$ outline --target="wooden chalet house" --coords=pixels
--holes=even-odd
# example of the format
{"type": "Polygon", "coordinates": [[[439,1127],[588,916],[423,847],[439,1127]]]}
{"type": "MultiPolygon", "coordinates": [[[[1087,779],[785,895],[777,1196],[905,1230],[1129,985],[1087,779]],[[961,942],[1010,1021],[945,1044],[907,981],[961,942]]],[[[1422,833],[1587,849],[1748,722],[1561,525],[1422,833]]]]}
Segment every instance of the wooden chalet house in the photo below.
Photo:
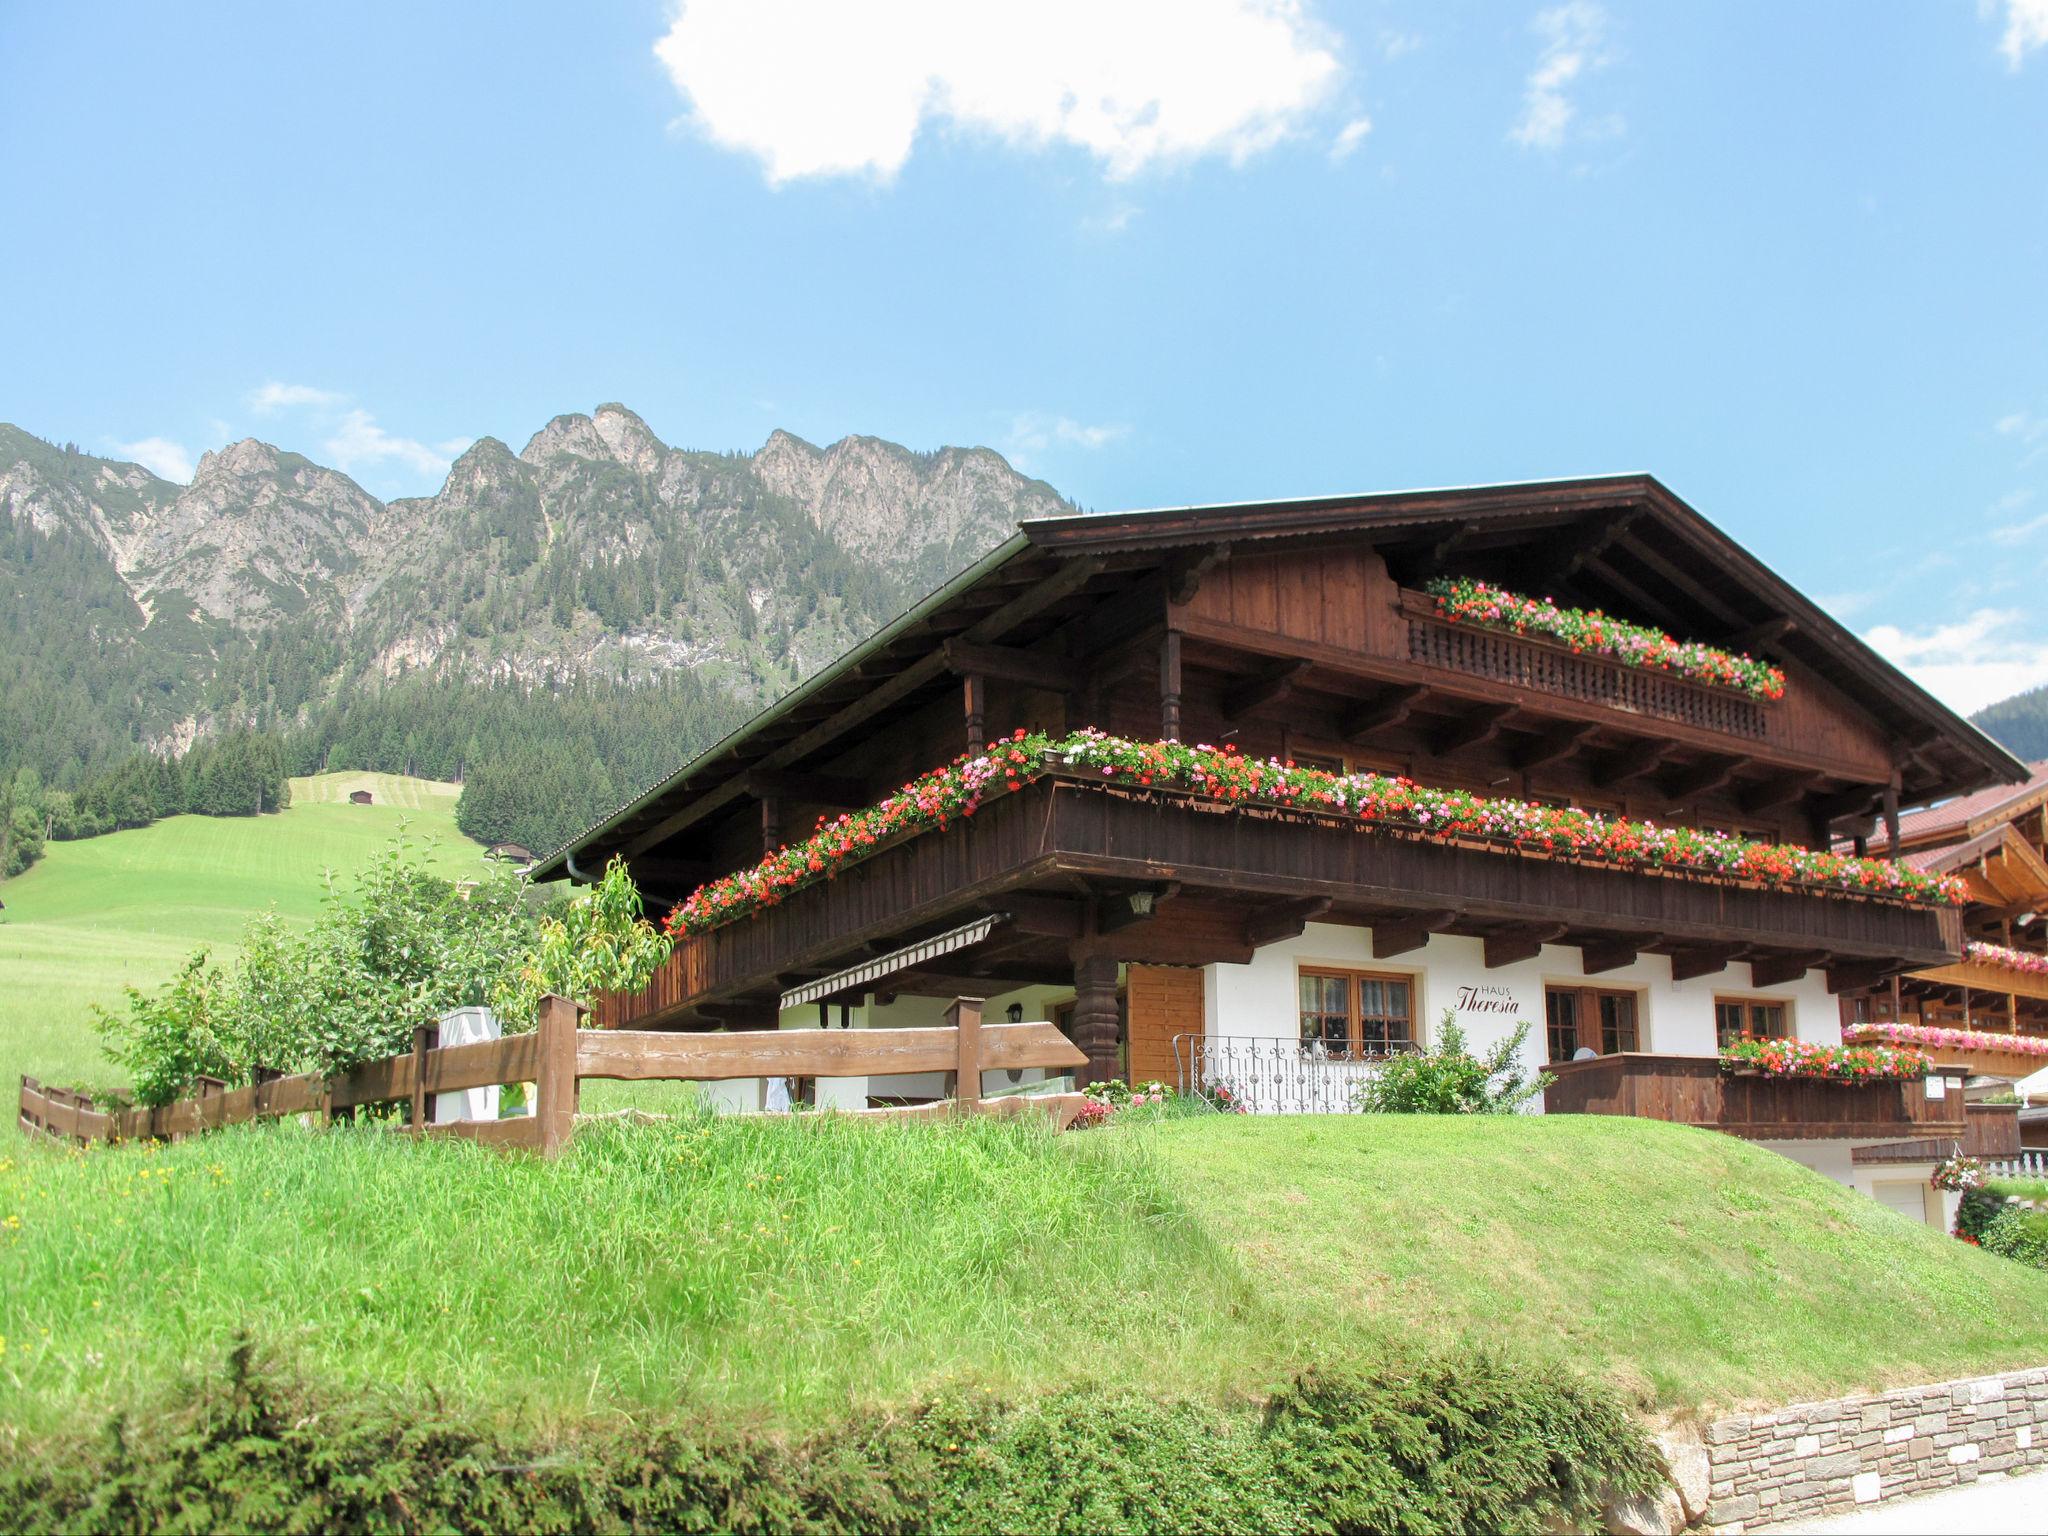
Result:
{"type": "MultiPolygon", "coordinates": [[[[1573,806],[1662,828],[1721,830],[1823,853],[1841,838],[1894,847],[1905,808],[2025,779],[2023,766],[1912,683],[1652,478],[1631,476],[1036,520],[865,643],[535,868],[588,879],[620,855],[659,911],[714,882],[695,904],[735,903],[695,925],[645,993],[605,999],[600,1022],[639,1027],[884,1027],[930,1023],[954,995],[986,996],[990,1016],[1051,1016],[1103,1076],[1231,1079],[1261,1107],[1316,1108],[1377,1053],[1425,1043],[1449,1009],[1479,1046],[1528,1019],[1532,1061],[1561,1063],[1549,1108],[1651,1113],[1826,1152],[1845,1179],[1851,1143],[1960,1131],[1956,1108],[1912,1085],[1741,1084],[1718,1077],[1717,1038],[1743,1029],[1840,1042],[1839,996],[1882,993],[1896,975],[1956,964],[1962,935],[1955,911],[1902,895],[1568,854],[1528,836],[1436,836],[1424,824],[1097,766],[1102,749],[1044,753],[943,828],[906,822],[757,902],[722,881],[782,848],[797,865],[819,820],[876,805],[925,772],[1021,729],[1069,745],[1085,726],[1137,743],[1196,743],[1332,774],[1382,773],[1543,811],[1573,806]],[[1430,583],[1466,577],[1759,658],[1781,671],[1780,694],[1449,616],[1430,583]]],[[[943,1082],[871,1079],[875,1101],[942,1095],[943,1082]]]]}
{"type": "MultiPolygon", "coordinates": [[[[1959,961],[1896,975],[1885,986],[1842,999],[1844,1031],[1847,1038],[1917,1044],[1939,1062],[1969,1071],[1972,1130],[1964,1149],[1989,1157],[2007,1156],[2020,1146],[2048,1148],[2048,1108],[1994,1110],[1987,1100],[2006,1097],[2011,1085],[2048,1068],[2048,763],[2035,763],[2026,782],[1992,786],[1901,818],[1901,857],[1916,868],[1953,875],[1966,883],[1970,900],[1962,912],[1963,952],[1959,961]]],[[[1869,1149],[1858,1158],[1879,1160],[1888,1149],[1869,1149]]]]}

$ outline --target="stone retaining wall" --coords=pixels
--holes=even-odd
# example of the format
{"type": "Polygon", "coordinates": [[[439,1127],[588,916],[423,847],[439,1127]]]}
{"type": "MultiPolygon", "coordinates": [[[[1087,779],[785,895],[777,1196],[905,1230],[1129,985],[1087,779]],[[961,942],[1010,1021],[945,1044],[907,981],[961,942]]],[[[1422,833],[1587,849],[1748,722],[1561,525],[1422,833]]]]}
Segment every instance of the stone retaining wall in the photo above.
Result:
{"type": "Polygon", "coordinates": [[[1704,1439],[1710,1466],[1710,1495],[1704,1524],[1726,1531],[1802,1518],[2048,1464],[2048,1366],[1993,1376],[1895,1390],[1883,1394],[1794,1406],[1768,1414],[1726,1418],[1705,1426],[1704,1439]]]}

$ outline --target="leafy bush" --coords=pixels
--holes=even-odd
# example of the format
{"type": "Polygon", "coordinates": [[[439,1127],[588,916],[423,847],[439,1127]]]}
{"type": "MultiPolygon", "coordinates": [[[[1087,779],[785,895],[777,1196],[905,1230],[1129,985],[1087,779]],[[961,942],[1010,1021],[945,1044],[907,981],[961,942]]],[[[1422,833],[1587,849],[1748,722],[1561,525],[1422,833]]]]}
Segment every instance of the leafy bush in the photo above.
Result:
{"type": "Polygon", "coordinates": [[[1372,1113],[1502,1114],[1515,1112],[1553,1081],[1547,1073],[1528,1080],[1520,1062],[1520,1052],[1531,1028],[1526,1021],[1518,1022],[1513,1034],[1492,1047],[1482,1059],[1471,1056],[1453,1011],[1446,1009],[1440,1022],[1437,1041],[1430,1050],[1397,1054],[1386,1059],[1352,1091],[1353,1108],[1372,1113]]]}
{"type": "Polygon", "coordinates": [[[152,995],[130,988],[126,1014],[94,1010],[107,1056],[127,1070],[138,1103],[163,1104],[183,1094],[198,1073],[245,1083],[256,1066],[331,1074],[409,1049],[414,1030],[457,1007],[493,1001],[508,1032],[534,1027],[540,997],[552,991],[589,1003],[603,989],[642,987],[669,952],[670,942],[641,917],[641,899],[623,864],[615,859],[597,885],[540,914],[534,892],[502,861],[481,881],[458,883],[429,871],[402,835],[346,888],[330,879],[321,912],[303,935],[268,913],[248,926],[241,960],[228,975],[197,954],[174,980],[152,995]]]}
{"type": "Polygon", "coordinates": [[[1980,1244],[1987,1229],[2006,1203],[2005,1196],[1982,1188],[1965,1191],[1958,1206],[1954,1227],[1954,1235],[1969,1242],[1980,1244]]]}
{"type": "Polygon", "coordinates": [[[887,1418],[860,1414],[801,1440],[715,1425],[619,1422],[525,1444],[437,1403],[362,1395],[328,1396],[260,1367],[244,1342],[221,1372],[185,1386],[172,1404],[113,1420],[101,1434],[15,1445],[0,1472],[0,1516],[10,1528],[103,1532],[162,1529],[413,1531],[423,1529],[794,1532],[1223,1532],[1252,1529],[1284,1533],[1497,1531],[1516,1534],[1597,1524],[1603,1494],[1647,1489],[1655,1465],[1643,1435],[1608,1392],[1585,1379],[1473,1352],[1392,1361],[1374,1370],[1304,1376],[1257,1411],[1087,1389],[1012,1401],[984,1392],[955,1393],[887,1418]]]}
{"type": "Polygon", "coordinates": [[[1985,1225],[1979,1238],[1980,1245],[1986,1250],[2038,1269],[2048,1269],[2048,1213],[2017,1201],[2006,1200],[1985,1225]]]}
{"type": "Polygon", "coordinates": [[[587,1002],[604,991],[637,991],[645,987],[672,950],[673,942],[644,918],[641,897],[622,860],[614,856],[598,881],[540,920],[535,941],[517,965],[496,981],[492,998],[507,1029],[534,1028],[541,997],[553,993],[587,1002]]]}

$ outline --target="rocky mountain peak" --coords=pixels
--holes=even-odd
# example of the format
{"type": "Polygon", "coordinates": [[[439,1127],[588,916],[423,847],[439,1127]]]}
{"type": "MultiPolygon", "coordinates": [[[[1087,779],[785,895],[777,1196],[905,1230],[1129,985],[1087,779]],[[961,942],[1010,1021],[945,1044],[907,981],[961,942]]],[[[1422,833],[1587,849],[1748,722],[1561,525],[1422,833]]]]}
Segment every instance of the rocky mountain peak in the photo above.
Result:
{"type": "Polygon", "coordinates": [[[554,418],[530,439],[519,457],[537,469],[550,460],[565,454],[600,461],[612,458],[612,450],[599,432],[592,417],[581,413],[567,413],[554,418]]]}
{"type": "Polygon", "coordinates": [[[642,473],[656,474],[670,450],[654,434],[637,414],[617,402],[598,406],[593,419],[594,430],[616,460],[642,473]]]}

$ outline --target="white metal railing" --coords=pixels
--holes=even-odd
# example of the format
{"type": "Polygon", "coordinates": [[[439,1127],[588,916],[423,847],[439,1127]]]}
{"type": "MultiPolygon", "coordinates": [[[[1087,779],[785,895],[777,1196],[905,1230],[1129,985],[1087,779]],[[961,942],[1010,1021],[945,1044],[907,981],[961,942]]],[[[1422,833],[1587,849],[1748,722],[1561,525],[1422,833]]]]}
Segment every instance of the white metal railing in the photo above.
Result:
{"type": "Polygon", "coordinates": [[[1408,1043],[1357,1053],[1333,1053],[1322,1043],[1287,1039],[1180,1034],[1173,1038],[1178,1092],[1226,1093],[1232,1102],[1253,1113],[1344,1113],[1353,1110],[1352,1093],[1390,1055],[1414,1050],[1408,1043]]]}
{"type": "Polygon", "coordinates": [[[2017,1177],[2048,1178],[2048,1149],[2026,1149],[2011,1158],[1985,1160],[1986,1173],[1994,1177],[2017,1177]]]}

